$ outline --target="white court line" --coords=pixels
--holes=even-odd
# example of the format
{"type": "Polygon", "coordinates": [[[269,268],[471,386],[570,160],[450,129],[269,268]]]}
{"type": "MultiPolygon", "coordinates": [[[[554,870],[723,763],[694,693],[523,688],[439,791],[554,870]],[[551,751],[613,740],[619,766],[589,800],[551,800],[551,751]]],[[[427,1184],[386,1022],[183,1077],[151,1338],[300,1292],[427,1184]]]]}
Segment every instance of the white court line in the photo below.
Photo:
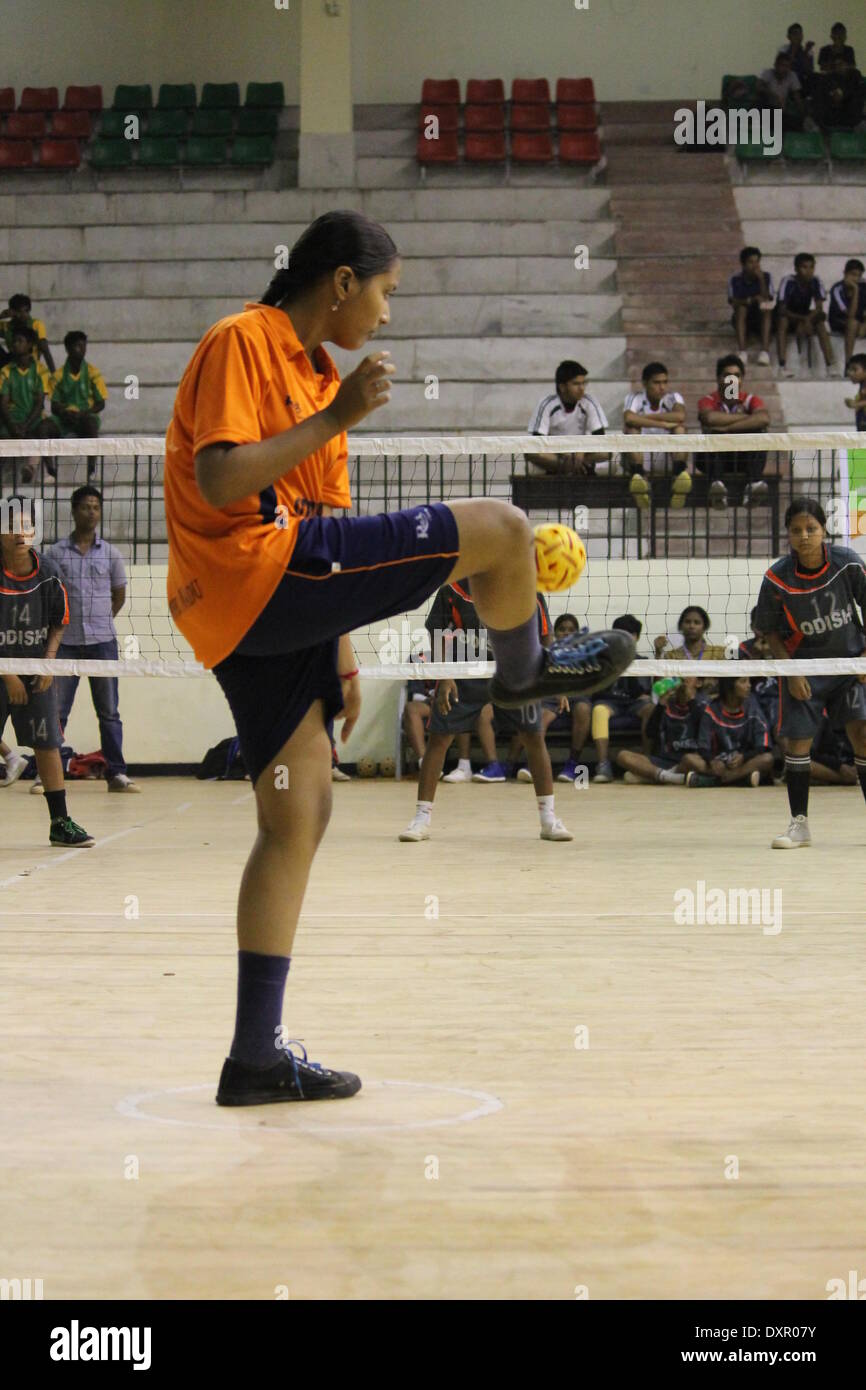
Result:
{"type": "Polygon", "coordinates": [[[254,791],[248,791],[232,799],[230,804],[235,805],[250,800],[254,799],[255,794],[254,791]]]}
{"type": "MultiPolygon", "coordinates": [[[[292,1125],[269,1125],[259,1118],[253,1123],[210,1123],[175,1119],[144,1113],[138,1108],[142,1103],[164,1096],[180,1095],[200,1091],[215,1092],[215,1082],[134,1094],[121,1099],[115,1106],[116,1112],[127,1117],[175,1127],[185,1127],[222,1132],[229,1130],[257,1136],[263,1130],[289,1135],[304,1133],[326,1138],[336,1134],[366,1135],[385,1132],[406,1131],[453,1126],[474,1121],[503,1109],[505,1103],[486,1092],[462,1088],[403,1081],[384,1080],[365,1083],[361,1093],[377,1088],[411,1088],[416,1090],[452,1094],[480,1101],[480,1105],[451,1117],[402,1123],[341,1126],[314,1125],[303,1123],[292,1125]]],[[[285,1105],[303,1104],[288,1101],[285,1105]]],[[[249,1107],[258,1111],[261,1107],[249,1107]]]]}
{"type": "MultiPolygon", "coordinates": [[[[80,848],[73,848],[45,862],[36,864],[27,872],[20,872],[10,878],[0,881],[0,889],[15,886],[33,877],[36,872],[52,870],[70,859],[79,857],[87,852],[80,848]]],[[[162,820],[165,816],[156,816],[151,820],[143,822],[98,839],[90,849],[95,850],[162,820]]],[[[175,813],[179,813],[191,807],[194,803],[186,802],[175,808],[175,813]]],[[[15,913],[16,916],[29,915],[46,916],[44,912],[29,914],[15,913]]],[[[87,914],[68,913],[75,916],[87,914]]]]}
{"type": "MultiPolygon", "coordinates": [[[[473,912],[460,908],[451,918],[440,916],[438,921],[448,924],[449,931],[462,920],[499,922],[512,920],[525,923],[541,921],[553,931],[565,930],[573,920],[626,922],[632,920],[669,919],[674,909],[653,912],[637,909],[618,912],[539,914],[525,913],[473,912]]],[[[235,921],[236,912],[146,912],[136,921],[168,921],[194,919],[203,923],[210,921],[235,921]]],[[[14,911],[15,917],[65,917],[113,920],[123,918],[124,913],[89,910],[67,910],[50,908],[40,911],[14,911]]],[[[413,924],[410,916],[420,914],[416,903],[400,914],[364,913],[349,908],[342,915],[352,920],[369,919],[383,923],[392,920],[410,928],[413,924]]],[[[852,917],[858,921],[863,920],[863,909],[836,909],[824,910],[786,909],[786,917],[811,919],[852,917]]],[[[337,908],[327,913],[305,913],[300,921],[331,921],[342,914],[337,908]]],[[[13,910],[0,909],[0,917],[13,914],[13,910]]],[[[83,851],[71,851],[70,854],[80,855],[83,851]]],[[[338,927],[333,929],[341,931],[346,927],[338,927]]]]}

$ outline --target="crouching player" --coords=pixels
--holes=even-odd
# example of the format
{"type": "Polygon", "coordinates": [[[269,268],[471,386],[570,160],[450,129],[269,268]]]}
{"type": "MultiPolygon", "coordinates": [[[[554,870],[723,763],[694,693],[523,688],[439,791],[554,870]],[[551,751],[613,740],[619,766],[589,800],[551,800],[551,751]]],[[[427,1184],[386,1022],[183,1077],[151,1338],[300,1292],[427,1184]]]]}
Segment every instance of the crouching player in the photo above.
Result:
{"type": "MultiPolygon", "coordinates": [[[[7,657],[55,658],[68,617],[67,593],[57,573],[31,545],[35,533],[23,530],[0,535],[4,576],[0,594],[0,648],[7,657]]],[[[90,847],[95,840],[67,814],[63,770],[59,751],[62,743],[55,686],[51,675],[26,675],[6,674],[0,685],[0,736],[10,713],[18,743],[34,749],[37,771],[43,785],[50,819],[49,844],[64,847],[90,847]]]]}
{"type": "Polygon", "coordinates": [[[744,782],[757,788],[763,776],[771,777],[773,764],[769,730],[756,700],[751,694],[751,683],[748,677],[722,677],[719,681],[719,697],[703,707],[697,738],[697,751],[686,755],[683,765],[696,776],[688,778],[689,786],[713,786],[744,782]]]}

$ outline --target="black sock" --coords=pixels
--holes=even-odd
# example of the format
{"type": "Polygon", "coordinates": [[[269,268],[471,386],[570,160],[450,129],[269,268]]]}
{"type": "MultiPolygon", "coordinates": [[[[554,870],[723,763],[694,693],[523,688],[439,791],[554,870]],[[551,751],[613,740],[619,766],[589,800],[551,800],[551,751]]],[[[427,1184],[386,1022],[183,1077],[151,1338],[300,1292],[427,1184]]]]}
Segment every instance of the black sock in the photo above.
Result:
{"type": "Polygon", "coordinates": [[[502,681],[510,690],[519,691],[528,687],[535,680],[542,666],[543,652],[539,634],[538,613],[536,609],[528,620],[518,626],[507,630],[487,629],[496,663],[497,673],[502,681]]]}
{"type": "Polygon", "coordinates": [[[52,792],[46,791],[44,795],[49,811],[50,818],[52,822],[60,818],[66,818],[67,812],[65,789],[52,792]]]}
{"type": "Polygon", "coordinates": [[[866,796],[866,758],[855,757],[854,763],[858,778],[859,783],[865,798],[866,796]]]}
{"type": "Polygon", "coordinates": [[[255,1066],[266,1067],[276,1065],[280,1058],[279,1050],[282,1024],[283,997],[291,957],[268,955],[241,950],[238,953],[238,978],[236,1024],[230,1054],[233,1059],[255,1066]]]}
{"type": "Polygon", "coordinates": [[[807,816],[811,767],[811,758],[809,754],[804,757],[793,757],[788,755],[785,759],[786,784],[790,808],[792,816],[807,816]]]}

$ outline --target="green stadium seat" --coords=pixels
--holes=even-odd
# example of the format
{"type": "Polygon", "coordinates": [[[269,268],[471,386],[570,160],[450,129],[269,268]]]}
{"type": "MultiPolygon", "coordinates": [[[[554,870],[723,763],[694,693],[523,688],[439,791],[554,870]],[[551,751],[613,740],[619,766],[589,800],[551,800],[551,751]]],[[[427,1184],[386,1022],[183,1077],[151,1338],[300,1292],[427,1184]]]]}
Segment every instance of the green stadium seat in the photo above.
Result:
{"type": "Polygon", "coordinates": [[[249,108],[281,108],[285,105],[284,96],[284,87],[282,82],[263,83],[249,82],[247,88],[245,106],[249,108]]]}
{"type": "Polygon", "coordinates": [[[187,140],[184,160],[184,164],[199,166],[222,164],[227,162],[226,149],[226,141],[223,137],[203,136],[193,136],[187,140]]]}
{"type": "Polygon", "coordinates": [[[97,134],[99,138],[110,140],[124,138],[126,114],[120,111],[106,110],[101,113],[97,134]]]}
{"type": "Polygon", "coordinates": [[[722,80],[721,101],[724,106],[728,103],[731,89],[735,84],[744,84],[745,91],[742,96],[738,95],[733,99],[738,106],[744,99],[748,106],[757,99],[757,75],[738,75],[726,74],[722,80]]]}
{"type": "Polygon", "coordinates": [[[274,159],[274,142],[272,138],[267,136],[242,136],[235,139],[233,143],[230,162],[234,165],[270,165],[274,159]]]}
{"type": "Polygon", "coordinates": [[[830,137],[830,155],[832,159],[862,161],[866,160],[866,132],[858,131],[836,131],[830,137]]]}
{"type": "Polygon", "coordinates": [[[239,83],[203,83],[200,105],[200,109],[234,109],[240,107],[240,92],[239,83]]]}
{"type": "Polygon", "coordinates": [[[193,83],[183,84],[161,84],[158,92],[157,108],[161,110],[193,110],[196,106],[196,89],[193,83]]]}
{"type": "Polygon", "coordinates": [[[784,136],[782,153],[786,160],[797,161],[822,161],[826,159],[826,150],[823,138],[819,131],[812,132],[789,132],[784,136]]]}
{"type": "Polygon", "coordinates": [[[243,107],[238,114],[237,131],[238,135],[264,135],[273,136],[277,135],[279,117],[277,110],[270,108],[253,108],[243,107]]]}
{"type": "Polygon", "coordinates": [[[186,133],[188,116],[186,110],[170,108],[168,109],[155,109],[148,115],[147,128],[148,135],[156,137],[183,137],[186,133]]]}
{"type": "Polygon", "coordinates": [[[231,110],[200,108],[193,113],[191,132],[193,136],[220,136],[224,138],[231,136],[233,128],[233,116],[231,110]]]}
{"type": "Polygon", "coordinates": [[[179,142],[176,138],[144,136],[138,143],[138,164],[150,167],[170,167],[180,164],[179,142]]]}
{"type": "Polygon", "coordinates": [[[126,112],[140,112],[152,109],[153,105],[151,84],[132,85],[126,84],[120,84],[116,87],[112,110],[126,112]]]}
{"type": "Polygon", "coordinates": [[[761,142],[741,144],[736,145],[736,156],[739,161],[764,161],[774,158],[778,158],[778,154],[765,152],[771,147],[765,147],[761,142]]]}
{"type": "Polygon", "coordinates": [[[98,137],[90,145],[88,149],[88,158],[91,165],[96,168],[118,168],[131,166],[133,160],[132,147],[134,142],[123,139],[113,139],[98,137]]]}

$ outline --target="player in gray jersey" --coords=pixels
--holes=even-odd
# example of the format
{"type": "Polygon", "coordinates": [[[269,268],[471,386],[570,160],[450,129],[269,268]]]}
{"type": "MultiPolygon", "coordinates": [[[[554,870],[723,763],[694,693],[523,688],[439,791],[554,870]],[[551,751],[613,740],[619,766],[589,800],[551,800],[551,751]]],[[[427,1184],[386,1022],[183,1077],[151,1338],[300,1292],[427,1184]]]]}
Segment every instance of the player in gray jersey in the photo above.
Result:
{"type": "MultiPolygon", "coordinates": [[[[69,621],[66,591],[55,569],[32,548],[33,532],[22,530],[1,532],[3,571],[0,587],[0,654],[6,657],[55,658],[64,626],[69,621]]],[[[90,847],[95,840],[68,816],[60,751],[62,739],[53,677],[49,674],[23,675],[8,673],[0,680],[0,736],[10,714],[18,743],[34,750],[38,774],[43,784],[50,821],[50,844],[65,848],[90,847]]]]}
{"type": "MultiPolygon", "coordinates": [[[[755,629],[765,635],[774,658],[861,657],[866,651],[866,563],[853,549],[833,544],[827,537],[825,512],[815,499],[799,496],[788,507],[785,518],[791,552],[766,570],[755,614],[755,629]]],[[[777,734],[786,740],[786,781],[792,817],[787,832],[773,840],[773,848],[807,847],[811,841],[807,818],[812,743],[820,727],[824,708],[834,729],[844,728],[853,747],[858,781],[866,797],[866,675],[831,675],[780,679],[777,734]]]]}

